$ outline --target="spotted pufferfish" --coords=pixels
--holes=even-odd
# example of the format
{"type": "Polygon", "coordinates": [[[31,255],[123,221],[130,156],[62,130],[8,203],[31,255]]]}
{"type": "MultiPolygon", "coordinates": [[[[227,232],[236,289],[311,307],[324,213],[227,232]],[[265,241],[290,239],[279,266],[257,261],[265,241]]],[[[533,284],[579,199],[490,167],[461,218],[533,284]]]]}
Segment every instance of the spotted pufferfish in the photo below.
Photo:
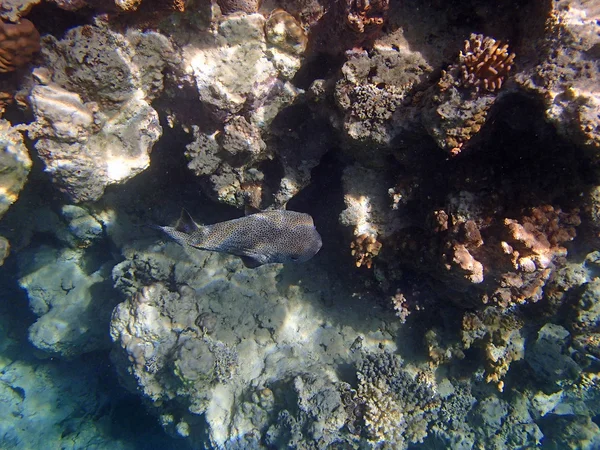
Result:
{"type": "Polygon", "coordinates": [[[284,210],[257,211],[240,218],[208,225],[200,225],[195,222],[186,210],[182,210],[181,216],[174,227],[164,226],[157,227],[182,246],[189,246],[203,250],[221,252],[239,256],[246,267],[255,268],[265,264],[296,262],[304,262],[312,258],[322,247],[322,239],[315,226],[312,217],[308,214],[284,210]]]}

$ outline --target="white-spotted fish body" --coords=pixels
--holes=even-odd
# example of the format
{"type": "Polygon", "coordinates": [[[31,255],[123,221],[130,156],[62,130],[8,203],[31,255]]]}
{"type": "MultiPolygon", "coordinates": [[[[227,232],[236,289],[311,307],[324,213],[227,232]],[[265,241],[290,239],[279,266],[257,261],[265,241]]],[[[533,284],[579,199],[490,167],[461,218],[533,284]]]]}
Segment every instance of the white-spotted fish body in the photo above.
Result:
{"type": "Polygon", "coordinates": [[[321,237],[315,227],[312,217],[307,214],[284,210],[262,211],[240,218],[205,226],[196,224],[188,213],[184,209],[180,218],[175,227],[159,227],[168,235],[182,245],[190,246],[199,249],[227,253],[241,257],[246,267],[256,267],[266,264],[276,263],[303,262],[313,257],[320,249],[322,245],[321,237]]]}

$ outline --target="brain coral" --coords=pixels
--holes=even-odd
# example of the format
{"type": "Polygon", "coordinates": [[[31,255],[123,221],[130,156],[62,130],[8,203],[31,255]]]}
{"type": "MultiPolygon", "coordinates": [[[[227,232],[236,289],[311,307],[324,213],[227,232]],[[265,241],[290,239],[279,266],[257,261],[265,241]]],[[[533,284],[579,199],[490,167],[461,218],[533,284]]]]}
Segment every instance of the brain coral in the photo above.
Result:
{"type": "Polygon", "coordinates": [[[40,49],[40,35],[32,22],[26,19],[22,19],[19,24],[12,24],[6,23],[0,20],[0,72],[10,72],[15,70],[19,67],[27,64],[40,49]]]}

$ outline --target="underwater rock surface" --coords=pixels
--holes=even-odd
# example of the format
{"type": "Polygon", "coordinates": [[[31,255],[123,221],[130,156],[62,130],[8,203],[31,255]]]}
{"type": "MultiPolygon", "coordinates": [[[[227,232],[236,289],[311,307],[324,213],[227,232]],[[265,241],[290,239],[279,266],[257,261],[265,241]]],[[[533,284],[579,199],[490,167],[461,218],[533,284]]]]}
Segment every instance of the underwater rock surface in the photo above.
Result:
{"type": "Polygon", "coordinates": [[[7,38],[0,43],[0,187],[0,399],[0,447],[245,449],[306,448],[407,449],[599,448],[600,442],[600,180],[598,72],[599,7],[588,1],[468,2],[278,0],[274,1],[14,0],[2,4],[0,19],[7,38]],[[228,221],[251,209],[287,209],[310,214],[324,242],[319,254],[303,264],[246,268],[236,257],[178,246],[156,231],[156,225],[173,224],[183,206],[204,225],[228,221]]]}

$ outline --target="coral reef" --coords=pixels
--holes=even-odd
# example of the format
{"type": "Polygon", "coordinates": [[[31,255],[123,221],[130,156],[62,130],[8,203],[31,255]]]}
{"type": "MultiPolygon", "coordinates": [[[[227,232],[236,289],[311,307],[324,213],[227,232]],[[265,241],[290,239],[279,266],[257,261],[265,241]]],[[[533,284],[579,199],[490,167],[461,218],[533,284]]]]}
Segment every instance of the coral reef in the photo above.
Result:
{"type": "MultiPolygon", "coordinates": [[[[408,126],[407,122],[414,120],[411,116],[412,110],[405,106],[412,87],[427,80],[432,69],[421,53],[408,48],[401,33],[397,33],[375,43],[371,52],[357,52],[351,55],[342,68],[343,77],[335,84],[334,96],[336,105],[343,113],[342,123],[345,135],[350,141],[361,149],[369,146],[384,147],[390,144],[395,137],[408,126]]],[[[356,151],[352,154],[360,159],[372,158],[372,155],[356,151]]]]}
{"type": "MultiPolygon", "coordinates": [[[[121,443],[104,443],[100,422],[123,408],[91,399],[74,386],[71,398],[51,377],[75,378],[51,367],[79,367],[100,355],[128,389],[182,448],[567,448],[597,448],[600,406],[600,174],[597,79],[598,7],[584,0],[515,3],[363,0],[306,0],[252,1],[52,0],[35,7],[35,1],[11,0],[1,5],[0,47],[0,108],[10,121],[0,121],[0,253],[3,302],[0,306],[0,395],[6,407],[0,414],[0,448],[40,447],[35,400],[55,405],[56,414],[46,420],[48,446],[120,448],[121,443]],[[183,205],[204,224],[235,217],[235,207],[282,208],[310,212],[325,242],[319,257],[297,267],[277,265],[248,269],[236,257],[165,243],[148,224],[168,224],[183,205]],[[31,366],[13,357],[15,335],[41,359],[31,366]],[[33,314],[7,329],[8,318],[28,303],[33,314]],[[41,41],[24,14],[45,34],[41,41]],[[50,10],[53,20],[39,21],[50,10]]],[[[81,373],[97,380],[96,368],[81,373]]]]}
{"type": "Polygon", "coordinates": [[[489,110],[495,102],[497,96],[494,92],[502,87],[512,66],[516,54],[508,52],[508,45],[489,37],[473,34],[465,41],[464,50],[459,53],[458,60],[443,71],[438,83],[425,93],[425,106],[422,118],[425,127],[441,148],[456,156],[480,130],[486,121],[489,110]]]}
{"type": "Polygon", "coordinates": [[[593,50],[600,42],[598,31],[598,9],[594,4],[584,0],[562,0],[552,4],[553,9],[547,21],[548,33],[538,40],[531,42],[538,56],[536,64],[526,68],[516,76],[516,80],[524,89],[536,92],[544,103],[546,116],[557,128],[559,132],[578,144],[591,151],[591,155],[597,160],[600,143],[600,132],[597,123],[600,105],[598,94],[595,88],[598,84],[598,70],[593,50]]]}
{"type": "MultiPolygon", "coordinates": [[[[171,415],[165,426],[174,433],[181,433],[176,426],[183,421],[192,427],[195,415],[205,413],[211,441],[215,446],[231,445],[237,438],[250,440],[266,427],[266,439],[277,446],[304,440],[322,439],[329,443],[342,438],[342,429],[346,420],[339,390],[334,385],[339,381],[332,370],[340,360],[353,361],[355,354],[347,352],[359,334],[346,324],[341,328],[324,319],[322,308],[312,301],[306,302],[307,290],[291,284],[282,296],[277,281],[281,270],[274,266],[266,266],[256,271],[242,268],[240,262],[228,256],[204,252],[185,255],[182,247],[169,243],[158,252],[156,244],[124,250],[125,260],[114,267],[113,276],[117,287],[128,299],[116,307],[111,323],[111,335],[119,348],[113,352],[113,359],[126,386],[135,391],[141,389],[145,397],[160,403],[163,416],[171,415]],[[282,380],[294,380],[293,387],[298,393],[298,405],[285,405],[286,392],[280,392],[282,380]],[[274,408],[270,396],[284,405],[274,408]],[[314,360],[317,367],[308,366],[306,357],[314,360]],[[303,435],[304,428],[313,430],[311,435],[303,435]],[[223,327],[223,322],[237,325],[223,327]],[[168,285],[177,286],[177,290],[169,289],[168,285]]],[[[387,345],[387,334],[376,330],[365,336],[364,349],[387,345]]],[[[380,330],[379,319],[367,318],[373,329],[380,330]]],[[[366,323],[363,313],[358,323],[366,323]]]]}
{"type": "Polygon", "coordinates": [[[60,189],[73,201],[98,200],[108,185],[126,181],[148,167],[150,151],[162,132],[156,111],[148,104],[162,89],[162,72],[172,50],[167,40],[156,33],[130,33],[126,37],[103,28],[87,26],[70,29],[63,40],[47,39],[43,51],[48,69],[38,68],[34,73],[36,83],[32,88],[29,98],[36,120],[29,127],[29,136],[36,140],[35,147],[46,168],[60,189]],[[107,53],[103,49],[115,46],[121,52],[107,53]]]}
{"type": "MultiPolygon", "coordinates": [[[[415,239],[431,248],[425,254],[425,258],[434,258],[424,264],[432,264],[433,275],[444,281],[451,281],[454,288],[464,292],[461,304],[469,304],[468,296],[474,295],[473,304],[495,304],[505,308],[529,302],[539,301],[543,293],[543,288],[556,268],[561,266],[567,251],[562,245],[575,237],[575,229],[581,222],[577,211],[566,213],[549,205],[543,205],[523,212],[519,219],[485,218],[467,210],[455,212],[451,217],[443,209],[436,213],[430,224],[442,240],[438,243],[425,244],[422,237],[406,232],[399,233],[403,238],[395,244],[407,254],[402,257],[412,257],[412,243],[415,239]],[[487,230],[499,231],[488,237],[487,230]]],[[[462,192],[463,199],[472,198],[462,192]]]]}
{"type": "Polygon", "coordinates": [[[310,168],[316,166],[325,149],[321,144],[305,150],[302,155],[286,147],[294,144],[277,145],[277,124],[272,123],[281,111],[292,104],[302,92],[289,82],[299,68],[301,60],[298,54],[303,46],[300,36],[301,29],[291,18],[276,11],[268,21],[260,14],[227,16],[220,22],[216,33],[204,36],[199,41],[186,45],[183,50],[185,71],[193,78],[201,103],[206,106],[218,124],[209,130],[194,128],[195,141],[188,146],[189,167],[204,180],[203,186],[207,194],[217,201],[241,207],[250,199],[255,206],[265,207],[271,205],[282,206],[310,181],[310,168]],[[273,159],[283,167],[283,176],[276,177],[262,167],[273,159]],[[267,38],[276,39],[275,46],[268,46],[267,38]],[[283,27],[275,26],[274,20],[280,20],[283,27]],[[286,36],[295,40],[290,42],[286,36]]]}
{"type": "Polygon", "coordinates": [[[106,349],[110,342],[106,335],[105,322],[109,319],[116,302],[110,275],[114,260],[99,257],[92,244],[106,245],[103,226],[85,210],[77,206],[65,205],[62,210],[62,217],[51,216],[45,218],[50,232],[70,247],[64,248],[55,248],[45,245],[18,252],[19,270],[19,284],[27,293],[30,309],[39,319],[29,328],[29,340],[37,348],[47,353],[70,358],[99,349],[106,349]]]}

